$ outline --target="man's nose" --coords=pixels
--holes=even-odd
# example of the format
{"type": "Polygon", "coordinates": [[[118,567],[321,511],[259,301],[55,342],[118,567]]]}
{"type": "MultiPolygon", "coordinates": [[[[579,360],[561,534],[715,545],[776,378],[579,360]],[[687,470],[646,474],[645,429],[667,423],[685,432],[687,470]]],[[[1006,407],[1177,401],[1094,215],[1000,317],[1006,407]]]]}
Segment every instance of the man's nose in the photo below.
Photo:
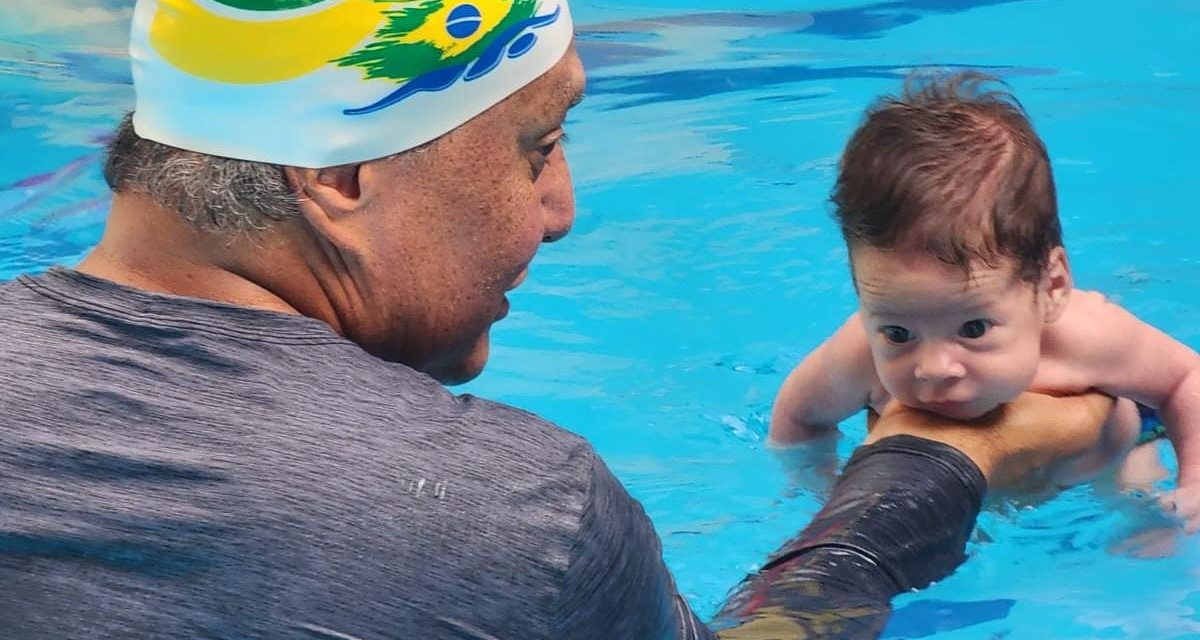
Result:
{"type": "Polygon", "coordinates": [[[965,367],[954,355],[951,348],[945,345],[932,344],[922,346],[914,372],[914,376],[921,382],[942,382],[960,379],[966,375],[965,367]]]}
{"type": "Polygon", "coordinates": [[[538,180],[542,189],[541,203],[544,217],[544,227],[543,242],[554,242],[566,236],[572,227],[575,217],[575,202],[573,185],[567,160],[561,143],[548,158],[548,162],[538,180]]]}

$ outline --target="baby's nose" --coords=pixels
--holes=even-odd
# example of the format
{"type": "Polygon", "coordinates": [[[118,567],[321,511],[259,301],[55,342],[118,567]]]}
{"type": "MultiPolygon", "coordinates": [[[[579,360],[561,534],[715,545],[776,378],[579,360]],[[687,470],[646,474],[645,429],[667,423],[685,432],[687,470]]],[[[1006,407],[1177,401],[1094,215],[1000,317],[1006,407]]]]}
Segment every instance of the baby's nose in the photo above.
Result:
{"type": "Polygon", "coordinates": [[[932,346],[924,349],[920,356],[913,374],[918,380],[924,382],[941,382],[958,379],[965,376],[965,368],[960,361],[953,356],[949,349],[937,346],[932,346]]]}

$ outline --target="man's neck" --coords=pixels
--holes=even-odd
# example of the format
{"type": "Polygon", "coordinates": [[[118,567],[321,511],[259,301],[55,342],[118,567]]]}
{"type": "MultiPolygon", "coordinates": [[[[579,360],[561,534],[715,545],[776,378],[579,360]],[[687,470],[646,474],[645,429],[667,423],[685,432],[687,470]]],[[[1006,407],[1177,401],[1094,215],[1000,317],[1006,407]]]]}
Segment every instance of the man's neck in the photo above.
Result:
{"type": "Polygon", "coordinates": [[[311,271],[301,262],[285,264],[290,253],[272,249],[273,238],[265,234],[227,239],[194,228],[180,216],[136,195],[117,194],[114,200],[101,241],[76,268],[80,272],[141,290],[202,299],[286,313],[307,315],[324,321],[340,332],[336,316],[311,271]],[[252,266],[239,258],[252,253],[257,257],[252,266]]]}

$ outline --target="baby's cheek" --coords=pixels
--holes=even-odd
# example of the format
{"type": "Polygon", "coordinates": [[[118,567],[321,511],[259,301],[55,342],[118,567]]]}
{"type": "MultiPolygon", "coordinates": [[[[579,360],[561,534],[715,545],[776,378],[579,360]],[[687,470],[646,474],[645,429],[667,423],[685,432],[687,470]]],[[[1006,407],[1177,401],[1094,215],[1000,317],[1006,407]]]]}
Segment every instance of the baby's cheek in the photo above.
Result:
{"type": "Polygon", "coordinates": [[[1004,403],[1012,400],[1025,391],[1032,390],[1036,380],[1037,367],[1036,363],[1027,365],[1017,362],[1012,362],[1001,365],[1001,370],[994,373],[993,384],[996,388],[995,392],[997,395],[996,399],[998,403],[1004,403]]]}
{"type": "Polygon", "coordinates": [[[903,403],[911,403],[913,399],[911,394],[912,378],[911,368],[906,366],[902,363],[893,360],[882,364],[877,364],[877,373],[881,389],[885,395],[894,397],[903,403]]]}

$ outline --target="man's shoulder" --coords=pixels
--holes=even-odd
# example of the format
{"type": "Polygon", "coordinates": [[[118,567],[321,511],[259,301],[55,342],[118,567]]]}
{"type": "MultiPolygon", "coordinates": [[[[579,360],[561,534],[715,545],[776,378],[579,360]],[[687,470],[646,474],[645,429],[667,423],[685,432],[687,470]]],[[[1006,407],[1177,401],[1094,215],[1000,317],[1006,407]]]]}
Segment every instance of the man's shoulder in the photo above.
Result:
{"type": "MultiPolygon", "coordinates": [[[[479,491],[507,490],[506,484],[553,478],[564,491],[587,493],[596,454],[586,439],[526,409],[468,393],[458,394],[427,375],[400,364],[386,362],[355,350],[343,348],[328,352],[327,368],[307,371],[304,378],[275,391],[290,397],[275,397],[276,402],[293,406],[307,401],[308,393],[325,394],[327,405],[316,410],[334,426],[320,428],[336,441],[345,437],[376,442],[375,446],[360,455],[415,470],[452,475],[471,482],[479,491]],[[328,379],[337,378],[331,387],[328,379]]],[[[309,360],[321,354],[295,353],[291,355],[309,360]]]]}
{"type": "Polygon", "coordinates": [[[208,424],[239,423],[250,433],[266,434],[295,429],[326,440],[332,446],[382,463],[395,456],[452,464],[475,455],[533,469],[581,461],[593,455],[585,440],[525,410],[470,395],[456,395],[434,379],[407,366],[381,360],[314,321],[191,300],[133,292],[73,272],[55,271],[0,283],[0,306],[8,320],[0,333],[14,353],[15,368],[41,367],[62,378],[73,398],[80,384],[114,397],[133,397],[167,414],[186,408],[191,419],[182,428],[203,431],[208,424]],[[87,382],[73,377],[90,362],[102,368],[87,382]],[[169,371],[172,384],[163,387],[161,376],[169,371]]]}
{"type": "Polygon", "coordinates": [[[43,301],[42,297],[37,295],[30,287],[30,282],[34,281],[36,277],[20,276],[8,280],[0,281],[0,309],[4,310],[6,317],[14,315],[31,315],[39,310],[30,309],[34,304],[43,301]]]}
{"type": "Polygon", "coordinates": [[[460,446],[476,449],[498,462],[510,462],[531,472],[556,469],[578,475],[581,479],[589,474],[595,452],[585,439],[534,413],[518,407],[470,394],[453,395],[435,382],[435,393],[443,394],[444,412],[439,418],[433,419],[430,426],[458,435],[460,446]]]}

